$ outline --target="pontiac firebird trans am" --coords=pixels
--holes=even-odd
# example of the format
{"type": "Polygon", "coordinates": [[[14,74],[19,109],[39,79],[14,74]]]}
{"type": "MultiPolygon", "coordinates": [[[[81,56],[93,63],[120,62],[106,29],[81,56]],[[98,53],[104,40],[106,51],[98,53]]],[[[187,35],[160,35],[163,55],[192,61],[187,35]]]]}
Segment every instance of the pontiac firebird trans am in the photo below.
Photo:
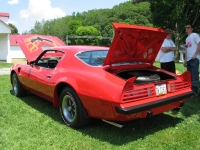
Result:
{"type": "Polygon", "coordinates": [[[27,59],[27,64],[16,64],[11,67],[10,77],[14,95],[18,97],[25,96],[28,91],[52,102],[54,106],[59,108],[61,116],[66,124],[73,128],[80,128],[89,124],[91,118],[98,118],[117,126],[117,122],[126,121],[142,118],[148,118],[166,111],[181,107],[192,95],[191,86],[191,76],[187,71],[180,75],[174,74],[156,67],[153,64],[163,41],[167,34],[162,29],[116,23],[113,23],[114,31],[114,36],[110,47],[92,46],[67,46],[60,41],[52,37],[44,36],[40,35],[32,37],[28,34],[26,38],[19,38],[18,42],[24,53],[27,59]],[[45,45],[52,45],[44,51],[41,47],[45,45]]]}

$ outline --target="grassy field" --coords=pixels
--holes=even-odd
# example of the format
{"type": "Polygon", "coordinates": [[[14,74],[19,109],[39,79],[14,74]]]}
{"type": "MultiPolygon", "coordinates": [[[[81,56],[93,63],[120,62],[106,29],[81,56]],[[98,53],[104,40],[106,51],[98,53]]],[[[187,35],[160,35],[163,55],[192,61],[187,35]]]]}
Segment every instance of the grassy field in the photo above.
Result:
{"type": "Polygon", "coordinates": [[[26,59],[12,59],[12,63],[8,63],[0,61],[0,68],[8,68],[12,66],[10,65],[17,63],[26,64],[27,63],[26,59]]]}
{"type": "MultiPolygon", "coordinates": [[[[176,73],[178,74],[183,72],[187,70],[186,69],[183,65],[184,64],[180,62],[176,62],[178,63],[175,63],[176,69],[176,73]]],[[[160,68],[160,62],[156,62],[155,61],[154,66],[156,66],[160,68]]]]}
{"type": "Polygon", "coordinates": [[[10,68],[12,65],[12,63],[0,62],[0,68],[10,68]]]}
{"type": "Polygon", "coordinates": [[[127,122],[124,127],[120,129],[105,123],[99,120],[94,120],[91,125],[83,129],[75,130],[68,127],[64,124],[60,116],[58,109],[54,108],[50,102],[33,95],[28,95],[27,97],[19,98],[13,96],[9,79],[9,75],[0,75],[0,150],[47,150],[94,150],[157,150],[174,150],[178,149],[185,150],[200,150],[200,97],[191,98],[180,111],[169,111],[146,120],[143,119],[127,122]]]}

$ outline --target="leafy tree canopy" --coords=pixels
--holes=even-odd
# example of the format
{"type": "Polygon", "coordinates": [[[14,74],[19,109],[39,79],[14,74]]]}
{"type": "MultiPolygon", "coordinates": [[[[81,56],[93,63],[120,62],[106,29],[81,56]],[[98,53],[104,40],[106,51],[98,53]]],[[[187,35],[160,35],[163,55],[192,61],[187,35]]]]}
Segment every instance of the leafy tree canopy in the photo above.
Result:
{"type": "MultiPolygon", "coordinates": [[[[79,30],[82,29],[81,31],[86,30],[90,26],[94,27],[101,34],[98,34],[104,37],[112,37],[113,35],[113,31],[112,22],[118,22],[131,24],[135,24],[149,26],[153,26],[151,16],[150,7],[150,3],[148,2],[140,2],[133,4],[132,0],[128,0],[128,1],[121,3],[120,4],[115,6],[111,9],[98,9],[90,10],[86,12],[75,12],[70,16],[66,16],[64,17],[46,21],[44,20],[40,22],[36,21],[35,25],[34,26],[28,33],[32,33],[30,34],[36,33],[40,34],[56,36],[63,40],[64,41],[66,41],[66,36],[69,35],[73,36],[74,35],[80,34],[79,30]],[[79,29],[78,31],[76,30],[79,29]]],[[[110,40],[102,40],[95,43],[99,43],[101,45],[108,45],[110,44],[110,40]]],[[[76,44],[76,43],[75,39],[70,39],[68,44],[76,44]]]]}
{"type": "Polygon", "coordinates": [[[18,31],[18,30],[13,24],[9,23],[8,25],[12,28],[11,30],[11,34],[19,34],[18,31]]]}
{"type": "MultiPolygon", "coordinates": [[[[95,27],[91,26],[80,26],[76,31],[76,35],[81,36],[100,36],[100,31],[98,31],[95,27]]],[[[82,38],[76,40],[76,44],[80,44],[93,45],[99,45],[99,39],[95,38],[85,38],[81,39],[82,38]]]]}
{"type": "MultiPolygon", "coordinates": [[[[200,32],[200,26],[199,28],[200,20],[200,9],[199,11],[200,4],[200,0],[178,0],[174,1],[168,0],[150,0],[150,7],[152,14],[152,19],[154,26],[166,29],[167,28],[169,28],[173,30],[175,34],[175,42],[177,47],[179,47],[180,43],[185,43],[186,34],[185,31],[185,26],[188,22],[192,23],[196,27],[194,31],[196,32],[200,32]]],[[[176,54],[176,60],[180,59],[179,58],[178,51],[176,54]]]]}

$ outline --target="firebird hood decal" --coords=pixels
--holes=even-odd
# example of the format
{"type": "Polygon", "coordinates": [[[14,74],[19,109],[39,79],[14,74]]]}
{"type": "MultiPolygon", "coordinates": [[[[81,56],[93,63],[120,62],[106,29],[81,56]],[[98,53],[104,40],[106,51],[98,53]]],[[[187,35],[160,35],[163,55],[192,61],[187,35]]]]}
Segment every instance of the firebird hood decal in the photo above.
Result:
{"type": "Polygon", "coordinates": [[[42,51],[42,46],[65,46],[64,42],[58,38],[57,37],[49,36],[39,35],[33,34],[31,35],[21,35],[17,36],[17,39],[16,39],[18,43],[26,57],[28,61],[30,61],[36,59],[43,50],[42,51]]]}
{"type": "Polygon", "coordinates": [[[141,62],[153,64],[162,44],[167,34],[164,30],[156,28],[132,25],[125,24],[113,23],[114,31],[114,37],[108,53],[106,58],[104,62],[104,66],[106,65],[110,65],[119,63],[130,62],[141,62]]]}

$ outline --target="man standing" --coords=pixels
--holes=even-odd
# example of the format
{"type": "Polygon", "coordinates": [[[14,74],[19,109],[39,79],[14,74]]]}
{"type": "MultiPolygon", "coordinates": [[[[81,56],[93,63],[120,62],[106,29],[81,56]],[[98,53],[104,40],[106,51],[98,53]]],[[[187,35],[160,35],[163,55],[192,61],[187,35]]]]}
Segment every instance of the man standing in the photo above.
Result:
{"type": "MultiPolygon", "coordinates": [[[[185,68],[187,65],[187,70],[191,73],[192,81],[199,81],[199,74],[198,70],[199,66],[199,59],[197,59],[198,54],[199,56],[200,48],[200,38],[198,34],[197,33],[193,33],[193,28],[194,28],[192,24],[187,24],[186,27],[186,32],[188,35],[188,37],[186,39],[186,53],[184,63],[185,68]]],[[[198,87],[196,86],[192,86],[192,91],[194,92],[194,96],[198,96],[198,87]]]]}
{"type": "Polygon", "coordinates": [[[168,29],[164,31],[168,33],[168,34],[165,39],[161,47],[160,52],[160,63],[161,67],[160,65],[161,68],[170,72],[176,73],[175,70],[174,54],[174,51],[177,49],[173,41],[171,40],[172,36],[172,31],[168,29]]]}

